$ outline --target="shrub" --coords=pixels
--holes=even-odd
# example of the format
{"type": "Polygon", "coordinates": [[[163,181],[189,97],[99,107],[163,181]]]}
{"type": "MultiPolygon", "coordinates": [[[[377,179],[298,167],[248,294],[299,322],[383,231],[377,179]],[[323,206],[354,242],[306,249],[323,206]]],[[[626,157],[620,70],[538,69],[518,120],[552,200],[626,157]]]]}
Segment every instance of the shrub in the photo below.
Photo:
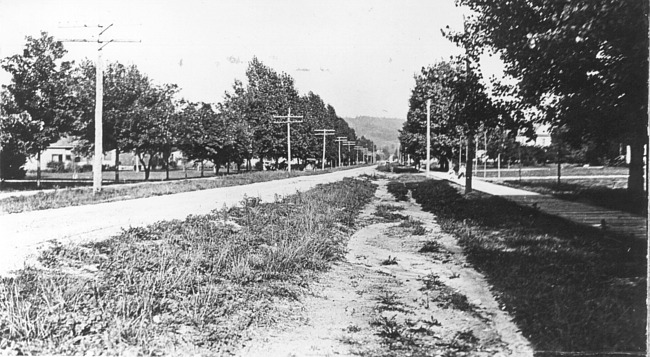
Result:
{"type": "Polygon", "coordinates": [[[0,153],[1,169],[2,179],[21,179],[25,177],[25,171],[23,167],[26,162],[26,156],[13,149],[9,146],[5,146],[0,153]]]}
{"type": "Polygon", "coordinates": [[[49,171],[60,173],[62,172],[66,172],[66,170],[65,163],[63,162],[52,161],[48,162],[46,166],[49,171]]]}

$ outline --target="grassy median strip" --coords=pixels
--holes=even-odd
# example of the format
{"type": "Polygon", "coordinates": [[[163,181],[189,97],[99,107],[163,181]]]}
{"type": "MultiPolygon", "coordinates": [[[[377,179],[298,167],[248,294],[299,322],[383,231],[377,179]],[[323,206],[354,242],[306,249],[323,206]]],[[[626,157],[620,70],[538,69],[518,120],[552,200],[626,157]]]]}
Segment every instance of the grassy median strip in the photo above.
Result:
{"type": "Polygon", "coordinates": [[[292,300],[299,298],[315,275],[343,256],[348,238],[354,229],[354,220],[361,208],[373,197],[376,186],[368,180],[345,179],[339,182],[320,186],[273,203],[264,203],[254,198],[246,199],[240,207],[219,210],[207,215],[191,216],[183,221],[165,221],[143,228],[132,228],[109,240],[80,246],[54,246],[40,257],[44,269],[23,269],[16,278],[4,278],[0,285],[0,353],[51,354],[94,354],[183,355],[227,353],[244,339],[249,326],[268,326],[287,309],[292,300]]]}
{"type": "Polygon", "coordinates": [[[62,189],[51,192],[41,192],[34,195],[9,197],[4,199],[0,199],[0,213],[15,213],[38,210],[99,203],[164,195],[215,188],[235,186],[302,176],[327,173],[340,170],[339,168],[321,171],[269,171],[245,173],[208,178],[198,178],[185,180],[164,182],[145,182],[135,185],[106,185],[99,194],[94,195],[90,187],[84,188],[62,189]]]}
{"type": "Polygon", "coordinates": [[[532,208],[522,207],[501,198],[478,193],[463,196],[446,181],[425,181],[418,183],[407,183],[415,199],[426,210],[435,214],[443,229],[457,236],[471,263],[486,275],[504,309],[510,312],[523,333],[533,344],[538,354],[548,356],[554,354],[541,351],[590,352],[605,352],[610,351],[642,353],[645,349],[646,300],[646,242],[623,237],[605,235],[600,230],[577,225],[559,218],[542,214],[532,208]]]}

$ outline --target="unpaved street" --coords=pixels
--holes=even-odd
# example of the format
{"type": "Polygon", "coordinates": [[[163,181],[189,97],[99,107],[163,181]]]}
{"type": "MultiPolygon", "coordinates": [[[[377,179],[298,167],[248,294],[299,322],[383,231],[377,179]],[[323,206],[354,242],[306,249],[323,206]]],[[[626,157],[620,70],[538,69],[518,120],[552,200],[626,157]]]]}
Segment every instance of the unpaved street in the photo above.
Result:
{"type": "Polygon", "coordinates": [[[44,246],[46,242],[53,240],[61,242],[77,242],[104,239],[116,234],[123,228],[146,225],[161,220],[183,219],[191,214],[205,214],[214,209],[233,205],[239,202],[245,197],[258,197],[265,201],[273,201],[276,195],[281,196],[307,190],[315,185],[340,180],[345,177],[351,177],[373,172],[375,167],[364,167],[325,174],[299,177],[289,179],[183,193],[139,199],[37,211],[14,214],[0,215],[0,275],[5,275],[11,271],[24,266],[26,260],[44,246]]]}
{"type": "Polygon", "coordinates": [[[375,199],[362,213],[359,224],[366,226],[352,236],[346,260],[337,264],[313,286],[313,293],[305,299],[301,310],[287,305],[291,318],[279,322],[277,328],[271,331],[260,329],[239,354],[245,356],[345,356],[352,355],[373,356],[396,355],[453,356],[533,356],[531,346],[491,294],[490,289],[483,276],[466,263],[464,255],[452,236],[442,232],[432,215],[423,211],[413,202],[396,202],[386,189],[386,181],[382,180],[375,199]],[[373,215],[380,206],[394,208],[399,218],[387,219],[373,215]],[[403,222],[421,222],[425,232],[416,230],[403,222]]]}

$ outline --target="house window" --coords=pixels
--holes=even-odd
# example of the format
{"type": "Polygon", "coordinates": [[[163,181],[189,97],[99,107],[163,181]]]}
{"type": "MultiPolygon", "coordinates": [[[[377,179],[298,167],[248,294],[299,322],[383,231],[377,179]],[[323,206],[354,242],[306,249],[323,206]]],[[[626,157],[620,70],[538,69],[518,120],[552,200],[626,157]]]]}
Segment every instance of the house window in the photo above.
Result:
{"type": "Polygon", "coordinates": [[[74,161],[77,163],[79,163],[81,161],[81,157],[75,157],[74,161]]]}
{"type": "Polygon", "coordinates": [[[63,160],[63,155],[59,154],[53,154],[52,157],[51,161],[54,162],[62,162],[63,160]]]}
{"type": "Polygon", "coordinates": [[[71,155],[66,155],[65,158],[66,161],[71,161],[71,155]]]}

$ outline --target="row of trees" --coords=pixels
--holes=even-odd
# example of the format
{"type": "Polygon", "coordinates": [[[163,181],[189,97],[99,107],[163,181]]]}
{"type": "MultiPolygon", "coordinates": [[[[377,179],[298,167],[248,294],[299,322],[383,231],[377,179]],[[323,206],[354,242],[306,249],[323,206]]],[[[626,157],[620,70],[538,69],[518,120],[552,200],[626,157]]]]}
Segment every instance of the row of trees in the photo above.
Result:
{"type": "MultiPolygon", "coordinates": [[[[216,169],[221,165],[235,163],[238,167],[256,157],[277,162],[287,154],[286,126],[273,124],[273,115],[285,115],[289,109],[303,116],[303,123],[292,126],[292,157],[302,160],[321,157],[322,139],[313,134],[315,129],[334,129],[336,134],[370,148],[372,144],[364,138],[357,138],[354,130],[328,105],[316,94],[311,92],[301,96],[295,88],[293,78],[285,73],[277,73],[254,57],[246,70],[247,84],[236,81],[221,103],[193,102],[177,98],[179,88],[175,85],[155,83],[135,66],[111,63],[104,68],[103,127],[103,151],[117,150],[116,165],[120,152],[135,152],[145,169],[145,179],[149,176],[152,160],[146,165],[145,157],[158,157],[166,164],[174,150],[181,150],[189,159],[214,162],[216,169]]],[[[78,64],[62,60],[66,52],[61,43],[43,32],[39,38],[28,37],[24,52],[2,60],[2,68],[11,74],[13,81],[2,89],[2,115],[0,119],[0,144],[2,148],[3,177],[7,177],[23,165],[26,156],[36,156],[40,161],[40,153],[63,136],[78,137],[78,153],[90,155],[94,149],[95,64],[87,59],[78,64]]],[[[327,160],[338,160],[338,148],[333,140],[327,140],[327,160]]],[[[341,153],[347,159],[348,150],[341,153]]]]}
{"type": "MultiPolygon", "coordinates": [[[[446,85],[439,72],[444,72],[455,77],[463,72],[457,61],[443,62],[422,70],[416,77],[416,85],[412,95],[408,122],[402,132],[402,141],[405,147],[416,141],[421,143],[422,98],[432,98],[438,102],[437,96],[441,90],[444,100],[436,105],[438,110],[447,110],[448,116],[436,115],[436,154],[440,156],[453,143],[448,139],[459,137],[463,134],[470,137],[480,120],[489,128],[508,129],[514,136],[519,129],[533,137],[533,124],[549,124],[556,135],[574,147],[589,147],[596,152],[606,152],[610,147],[622,144],[631,146],[631,162],[629,168],[628,190],[632,193],[643,193],[643,148],[647,143],[648,75],[648,3],[644,1],[582,0],[559,2],[553,0],[490,2],[479,0],[456,0],[457,5],[467,6],[472,12],[462,33],[446,32],[448,38],[466,49],[467,59],[476,64],[480,55],[487,51],[498,54],[505,64],[506,74],[516,79],[519,83],[513,87],[496,85],[496,96],[515,98],[508,102],[485,102],[484,95],[460,99],[461,86],[476,86],[475,82],[462,80],[446,85]],[[482,106],[487,103],[486,112],[477,112],[475,117],[464,117],[458,112],[461,106],[482,106]],[[436,89],[439,84],[445,89],[436,89]]],[[[469,67],[466,72],[479,73],[469,67]]]]}

